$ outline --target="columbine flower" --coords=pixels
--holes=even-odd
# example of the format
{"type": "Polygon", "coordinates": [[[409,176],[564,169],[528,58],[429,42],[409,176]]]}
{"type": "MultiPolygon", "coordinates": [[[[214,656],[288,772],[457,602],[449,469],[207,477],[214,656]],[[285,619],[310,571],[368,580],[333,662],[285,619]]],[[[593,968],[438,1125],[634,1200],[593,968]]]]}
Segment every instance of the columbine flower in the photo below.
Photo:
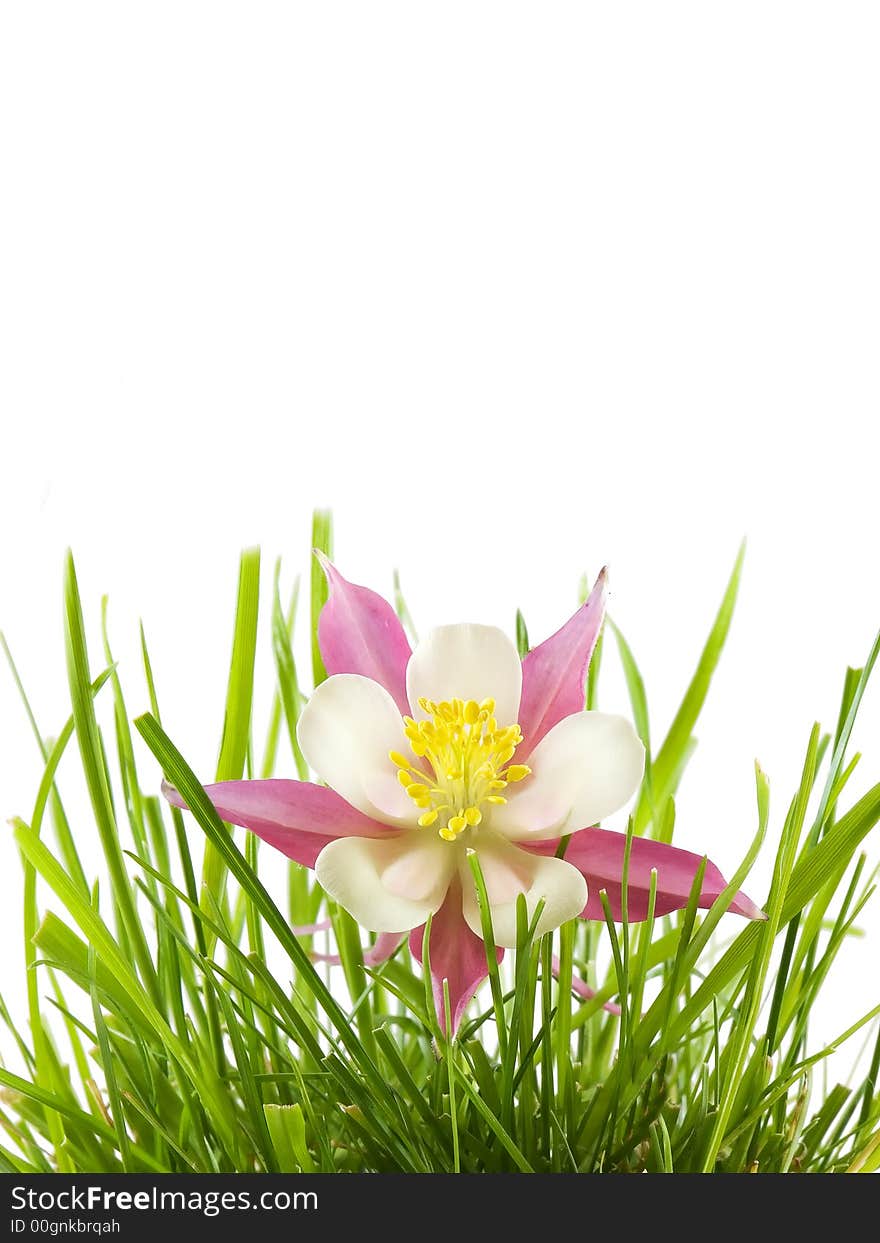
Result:
{"type": "MultiPolygon", "coordinates": [[[[391,954],[408,931],[412,953],[420,962],[426,920],[432,915],[430,959],[438,1010],[442,1017],[442,980],[447,978],[454,1026],[487,971],[479,909],[467,852],[476,851],[485,880],[498,956],[516,944],[516,899],[523,894],[530,919],[541,901],[538,936],[574,917],[603,919],[600,891],[605,890],[614,917],[620,918],[625,835],[591,827],[626,804],[641,782],[644,748],[628,720],[584,708],[586,673],[605,610],[605,577],[601,574],[588,600],[560,630],[521,660],[509,638],[497,628],[469,623],[433,629],[413,652],[393,608],[378,594],[348,582],[322,557],[331,593],[319,621],[318,640],[329,676],[315,691],[300,717],[298,736],[304,756],[326,786],[290,780],[231,781],[205,787],[221,819],[244,826],[289,857],[314,869],[325,891],[366,928],[381,934],[370,956],[374,963],[391,954]],[[563,858],[557,857],[561,839],[571,835],[563,858]]],[[[632,842],[627,891],[629,920],[646,918],[652,868],[657,870],[656,912],[661,915],[685,906],[702,857],[637,836],[632,842]]],[[[726,884],[718,869],[708,863],[699,905],[710,906],[726,884]]],[[[740,892],[729,909],[754,919],[762,913],[740,892]]],[[[165,788],[170,801],[183,805],[176,790],[165,788]]]]}

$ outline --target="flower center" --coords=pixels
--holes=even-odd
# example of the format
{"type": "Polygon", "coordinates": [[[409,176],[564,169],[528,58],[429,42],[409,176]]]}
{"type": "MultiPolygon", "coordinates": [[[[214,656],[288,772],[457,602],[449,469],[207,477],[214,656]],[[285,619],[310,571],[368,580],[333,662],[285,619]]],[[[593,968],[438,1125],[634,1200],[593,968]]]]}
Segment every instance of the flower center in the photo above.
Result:
{"type": "Polygon", "coordinates": [[[509,763],[523,737],[518,724],[499,727],[494,715],[495,703],[491,698],[478,703],[473,700],[432,701],[421,697],[419,705],[429,718],[418,722],[409,717],[404,717],[405,732],[413,755],[422,766],[396,751],[388,753],[398,769],[398,779],[422,814],[417,821],[422,828],[438,824],[440,837],[452,843],[468,829],[478,826],[483,818],[482,806],[506,803],[502,792],[509,783],[523,780],[532,771],[526,765],[509,763]],[[425,768],[425,761],[433,773],[433,784],[425,768]]]}

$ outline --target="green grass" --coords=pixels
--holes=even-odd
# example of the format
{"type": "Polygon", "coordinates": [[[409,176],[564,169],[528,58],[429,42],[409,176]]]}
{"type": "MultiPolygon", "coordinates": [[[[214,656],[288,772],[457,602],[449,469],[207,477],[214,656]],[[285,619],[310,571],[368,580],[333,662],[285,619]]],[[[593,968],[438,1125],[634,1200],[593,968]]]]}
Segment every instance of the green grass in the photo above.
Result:
{"type": "MultiPolygon", "coordinates": [[[[119,669],[113,660],[104,609],[102,663],[90,662],[73,558],[67,559],[64,584],[65,635],[71,714],[48,739],[37,725],[5,641],[3,647],[45,767],[32,810],[12,828],[23,866],[24,935],[16,950],[28,975],[26,1013],[13,1016],[0,999],[4,1057],[0,1077],[0,1169],[7,1172],[644,1171],[867,1172],[880,1169],[880,1004],[823,1048],[811,1039],[811,1017],[875,883],[862,846],[880,816],[880,784],[854,802],[847,798],[851,730],[880,645],[876,642],[862,670],[847,670],[838,719],[831,734],[812,728],[799,784],[782,818],[771,811],[767,778],[756,769],[755,835],[742,865],[710,912],[697,912],[697,886],[685,912],[637,925],[572,923],[538,940],[521,912],[517,950],[491,969],[455,1040],[444,1037],[425,978],[405,945],[378,970],[363,964],[363,934],[345,913],[326,903],[311,874],[219,821],[182,752],[164,731],[144,632],[142,670],[119,669]],[[766,923],[719,922],[761,850],[773,857],[766,923]],[[70,823],[55,782],[58,765],[75,747],[90,814],[70,823]],[[329,915],[343,965],[329,973],[312,960],[313,939],[290,930],[329,915]],[[868,1040],[867,1073],[845,1084],[825,1080],[824,1059],[852,1038],[852,1055],[868,1040]],[[194,813],[186,818],[156,797],[162,772],[180,789],[194,813]],[[77,850],[91,839],[104,857],[98,876],[88,875],[77,850]],[[570,987],[574,976],[590,980],[598,995],[583,1001],[570,987]],[[101,731],[98,698],[112,700],[112,731],[101,731]],[[132,721],[124,695],[152,708],[132,721]]],[[[221,738],[216,776],[307,774],[294,731],[305,696],[292,642],[300,580],[285,607],[274,567],[269,661],[258,662],[259,550],[242,554],[224,720],[203,725],[221,738]],[[264,729],[253,720],[255,668],[273,668],[276,685],[264,729]]],[[[602,665],[616,648],[649,760],[629,831],[670,841],[675,831],[675,799],[695,745],[694,731],[731,623],[742,564],[741,552],[707,642],[666,737],[652,753],[645,677],[619,628],[593,659],[587,697],[595,704],[602,665]]],[[[326,676],[314,636],[325,581],[308,565],[312,681],[326,676]]],[[[329,551],[333,537],[329,514],[317,514],[313,544],[329,551]]],[[[410,630],[413,623],[395,577],[396,607],[410,630]]],[[[514,630],[521,652],[530,641],[520,613],[514,630]]]]}

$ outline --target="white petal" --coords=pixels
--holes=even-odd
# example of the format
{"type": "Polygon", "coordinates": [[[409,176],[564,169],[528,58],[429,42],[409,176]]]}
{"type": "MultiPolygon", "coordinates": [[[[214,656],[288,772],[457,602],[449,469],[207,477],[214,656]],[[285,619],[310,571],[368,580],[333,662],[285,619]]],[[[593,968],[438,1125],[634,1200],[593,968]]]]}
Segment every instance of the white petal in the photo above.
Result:
{"type": "Polygon", "coordinates": [[[318,857],[315,868],[317,879],[329,895],[343,906],[363,927],[376,932],[405,932],[420,925],[443,904],[460,852],[430,831],[405,833],[388,839],[351,837],[338,839],[328,844],[318,857]]]}
{"type": "Polygon", "coordinates": [[[510,838],[539,840],[574,832],[597,823],[627,803],[640,784],[644,765],[644,748],[630,723],[623,717],[595,712],[581,712],[563,719],[548,732],[528,758],[532,774],[521,783],[507,788],[508,803],[493,809],[491,827],[510,838]]]}
{"type": "Polygon", "coordinates": [[[521,662],[515,647],[507,635],[498,628],[475,624],[458,624],[439,627],[429,632],[416,648],[407,667],[407,693],[413,715],[418,720],[426,715],[418,706],[418,698],[425,697],[434,701],[450,701],[455,698],[480,702],[488,697],[496,700],[495,716],[500,727],[516,723],[519,709],[522,680],[521,662]]]}
{"type": "MultiPolygon", "coordinates": [[[[587,903],[587,886],[584,877],[571,865],[561,859],[530,854],[495,834],[485,834],[474,840],[486,885],[495,941],[499,946],[515,947],[517,939],[516,908],[518,893],[524,893],[530,921],[540,900],[545,902],[535,935],[542,935],[581,913],[587,903]]],[[[469,869],[462,867],[463,912],[466,922],[477,935],[482,935],[480,915],[475,888],[469,869]]]]}
{"type": "Polygon", "coordinates": [[[360,675],[340,674],[328,678],[318,686],[301,714],[297,732],[302,751],[311,768],[333,789],[355,808],[383,822],[396,825],[414,825],[419,813],[397,780],[396,769],[388,756],[391,750],[409,753],[399,710],[390,694],[376,682],[360,675]]]}

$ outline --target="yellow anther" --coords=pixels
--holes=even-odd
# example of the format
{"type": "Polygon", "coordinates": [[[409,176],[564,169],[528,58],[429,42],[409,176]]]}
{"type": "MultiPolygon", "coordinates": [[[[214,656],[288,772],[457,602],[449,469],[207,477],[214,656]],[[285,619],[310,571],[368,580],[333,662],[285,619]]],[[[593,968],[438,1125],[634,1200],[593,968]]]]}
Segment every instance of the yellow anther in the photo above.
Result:
{"type": "Polygon", "coordinates": [[[405,788],[409,788],[414,783],[411,775],[403,769],[400,769],[397,774],[398,781],[405,788]]]}
{"type": "Polygon", "coordinates": [[[405,770],[410,767],[410,761],[398,751],[392,751],[388,753],[390,759],[394,765],[405,770]]]}
{"type": "Polygon", "coordinates": [[[505,772],[505,777],[508,782],[518,782],[522,780],[530,774],[531,770],[528,766],[521,764],[509,765],[505,772]]]}
{"type": "Polygon", "coordinates": [[[480,713],[479,705],[475,701],[471,700],[465,704],[463,715],[464,721],[469,725],[473,725],[478,721],[480,713]]]}
{"type": "Polygon", "coordinates": [[[425,813],[419,817],[418,822],[419,826],[424,828],[432,825],[438,820],[439,812],[436,808],[425,813]]]}
{"type": "Polygon", "coordinates": [[[464,813],[464,817],[468,825],[473,827],[474,826],[479,825],[482,819],[482,814],[477,806],[469,806],[464,813]]]}
{"type": "Polygon", "coordinates": [[[447,828],[456,834],[461,833],[468,826],[468,822],[463,814],[459,814],[451,817],[447,824],[447,828]]]}
{"type": "Polygon", "coordinates": [[[497,795],[489,795],[485,801],[491,804],[498,805],[503,805],[507,803],[507,799],[505,797],[497,795]]]}
{"type": "Polygon", "coordinates": [[[480,704],[480,709],[486,712],[488,717],[495,712],[496,701],[492,698],[485,698],[480,704]]]}
{"type": "Polygon", "coordinates": [[[423,783],[412,781],[407,784],[408,793],[415,799],[425,796],[430,792],[430,787],[423,783]]]}

